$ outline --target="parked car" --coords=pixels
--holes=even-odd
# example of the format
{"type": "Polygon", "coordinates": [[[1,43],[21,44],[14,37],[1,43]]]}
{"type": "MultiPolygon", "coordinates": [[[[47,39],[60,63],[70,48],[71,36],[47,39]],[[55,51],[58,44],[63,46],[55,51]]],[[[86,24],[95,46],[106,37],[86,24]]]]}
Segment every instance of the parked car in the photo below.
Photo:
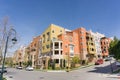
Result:
{"type": "Polygon", "coordinates": [[[108,61],[112,60],[112,57],[107,57],[103,60],[108,61]]]}
{"type": "Polygon", "coordinates": [[[16,69],[23,69],[23,67],[21,66],[17,66],[16,69]]]}
{"type": "Polygon", "coordinates": [[[98,65],[103,64],[103,59],[98,59],[95,63],[95,65],[98,65]]]}
{"type": "MultiPolygon", "coordinates": [[[[7,73],[7,70],[4,66],[3,73],[7,73]]],[[[0,74],[2,72],[2,68],[0,66],[0,74]]]]}
{"type": "Polygon", "coordinates": [[[118,61],[116,61],[116,66],[119,67],[120,67],[120,62],[118,61]]]}
{"type": "Polygon", "coordinates": [[[33,71],[34,68],[30,66],[28,66],[27,68],[26,66],[26,71],[33,71]]]}

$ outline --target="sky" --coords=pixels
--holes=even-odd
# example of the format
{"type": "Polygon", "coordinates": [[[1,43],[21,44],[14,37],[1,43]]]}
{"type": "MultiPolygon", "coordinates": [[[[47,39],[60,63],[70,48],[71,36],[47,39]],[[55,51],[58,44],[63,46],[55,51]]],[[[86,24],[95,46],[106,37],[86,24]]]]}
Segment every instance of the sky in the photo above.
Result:
{"type": "Polygon", "coordinates": [[[111,37],[115,36],[119,38],[120,38],[120,0],[0,0],[0,22],[6,16],[8,16],[9,20],[8,20],[10,24],[14,26],[14,28],[19,36],[19,45],[26,45],[30,43],[33,37],[40,35],[50,24],[55,24],[71,30],[73,30],[79,27],[83,27],[87,29],[85,30],[90,30],[90,29],[94,32],[99,32],[106,35],[107,37],[111,37]]]}

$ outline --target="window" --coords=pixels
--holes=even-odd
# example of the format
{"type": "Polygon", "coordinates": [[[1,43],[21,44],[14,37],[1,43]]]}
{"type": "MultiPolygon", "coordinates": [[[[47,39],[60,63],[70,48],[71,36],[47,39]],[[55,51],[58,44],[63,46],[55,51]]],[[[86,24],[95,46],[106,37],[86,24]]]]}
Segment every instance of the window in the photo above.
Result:
{"type": "Polygon", "coordinates": [[[62,32],[62,30],[59,31],[62,32]]]}
{"type": "Polygon", "coordinates": [[[45,34],[43,34],[43,43],[45,43],[45,34]]]}
{"type": "Polygon", "coordinates": [[[59,59],[55,59],[55,63],[59,63],[59,59]]]}
{"type": "Polygon", "coordinates": [[[93,47],[92,50],[93,51],[94,51],[93,47]]]}
{"type": "Polygon", "coordinates": [[[70,50],[74,50],[73,46],[70,46],[70,50]]]}
{"type": "Polygon", "coordinates": [[[82,41],[80,44],[83,45],[82,41]]]}
{"type": "Polygon", "coordinates": [[[65,48],[67,48],[67,45],[65,45],[65,48]]]}
{"type": "Polygon", "coordinates": [[[90,44],[93,45],[93,43],[90,44]]]}
{"type": "Polygon", "coordinates": [[[71,43],[72,41],[72,37],[70,35],[69,40],[71,43]]]}
{"type": "Polygon", "coordinates": [[[34,44],[34,47],[36,47],[36,44],[34,44]]]}
{"type": "Polygon", "coordinates": [[[81,36],[80,39],[84,39],[84,36],[81,36]]]}
{"type": "Polygon", "coordinates": [[[93,41],[93,38],[91,38],[91,41],[93,41]]]}
{"type": "Polygon", "coordinates": [[[54,30],[52,30],[52,33],[54,33],[54,30]]]}
{"type": "Polygon", "coordinates": [[[74,53],[72,52],[70,52],[70,56],[74,56],[74,53]]]}
{"type": "Polygon", "coordinates": [[[48,50],[50,46],[48,45],[46,45],[46,47],[48,50]]]}
{"type": "Polygon", "coordinates": [[[105,41],[104,44],[106,44],[105,41]]]}
{"type": "Polygon", "coordinates": [[[50,39],[50,32],[48,32],[47,35],[47,41],[51,40],[50,39]]]}
{"type": "Polygon", "coordinates": [[[62,52],[61,50],[61,54],[62,56],[62,52]]]}
{"type": "Polygon", "coordinates": [[[82,34],[85,32],[81,31],[79,32],[82,34]]]}
{"type": "Polygon", "coordinates": [[[86,49],[84,48],[82,48],[81,51],[86,51],[86,49]]]}
{"type": "Polygon", "coordinates": [[[55,51],[55,55],[58,55],[59,53],[59,51],[55,51]]]}

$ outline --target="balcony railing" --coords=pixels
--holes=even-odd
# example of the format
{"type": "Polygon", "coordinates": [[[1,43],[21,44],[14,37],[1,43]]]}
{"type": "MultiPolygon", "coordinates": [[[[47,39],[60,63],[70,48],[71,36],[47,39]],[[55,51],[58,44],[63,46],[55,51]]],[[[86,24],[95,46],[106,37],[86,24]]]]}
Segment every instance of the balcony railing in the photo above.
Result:
{"type": "Polygon", "coordinates": [[[56,49],[62,49],[61,45],[60,48],[58,47],[60,46],[55,46],[55,50],[56,49]]]}

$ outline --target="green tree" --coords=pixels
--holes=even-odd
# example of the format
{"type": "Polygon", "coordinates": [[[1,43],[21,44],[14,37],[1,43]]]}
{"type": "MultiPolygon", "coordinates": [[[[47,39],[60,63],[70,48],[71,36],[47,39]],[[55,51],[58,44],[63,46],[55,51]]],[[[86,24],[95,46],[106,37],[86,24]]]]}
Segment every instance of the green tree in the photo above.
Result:
{"type": "Polygon", "coordinates": [[[32,60],[30,60],[27,62],[27,66],[32,66],[32,60]]]}
{"type": "Polygon", "coordinates": [[[77,64],[81,61],[80,60],[78,56],[76,56],[72,58],[72,62],[75,64],[77,64]]]}
{"type": "Polygon", "coordinates": [[[27,62],[23,62],[24,67],[27,67],[28,63],[27,62]]]}
{"type": "Polygon", "coordinates": [[[109,47],[109,51],[110,55],[114,55],[114,58],[119,59],[120,59],[120,40],[115,37],[114,38],[113,42],[112,40],[109,47]]]}
{"type": "Polygon", "coordinates": [[[71,66],[71,68],[75,68],[77,63],[78,65],[80,62],[80,60],[78,56],[74,56],[72,59],[71,66]]]}

